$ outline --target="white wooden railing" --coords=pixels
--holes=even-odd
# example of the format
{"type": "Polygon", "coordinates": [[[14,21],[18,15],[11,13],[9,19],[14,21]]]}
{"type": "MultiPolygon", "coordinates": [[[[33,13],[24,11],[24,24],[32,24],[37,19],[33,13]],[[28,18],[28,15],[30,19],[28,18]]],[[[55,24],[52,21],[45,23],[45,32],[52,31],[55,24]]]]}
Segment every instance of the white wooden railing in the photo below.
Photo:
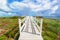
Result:
{"type": "MultiPolygon", "coordinates": [[[[21,19],[18,19],[19,24],[19,28],[20,34],[21,36],[21,32],[25,29],[23,28],[26,27],[26,24],[29,18],[29,16],[25,17],[21,22],[21,19]],[[22,27],[21,24],[21,23],[23,23],[22,27]]],[[[34,19],[34,17],[30,16],[32,17],[30,17],[32,21],[36,26],[36,27],[40,33],[40,36],[42,36],[42,30],[43,20],[44,19],[40,18],[40,26],[38,25],[34,19]]]]}
{"type": "Polygon", "coordinates": [[[36,18],[32,17],[31,18],[33,22],[36,26],[36,27],[40,33],[41,36],[42,34],[42,30],[43,20],[44,19],[40,18],[40,26],[37,24],[35,19],[38,19],[35,17],[36,18]]]}

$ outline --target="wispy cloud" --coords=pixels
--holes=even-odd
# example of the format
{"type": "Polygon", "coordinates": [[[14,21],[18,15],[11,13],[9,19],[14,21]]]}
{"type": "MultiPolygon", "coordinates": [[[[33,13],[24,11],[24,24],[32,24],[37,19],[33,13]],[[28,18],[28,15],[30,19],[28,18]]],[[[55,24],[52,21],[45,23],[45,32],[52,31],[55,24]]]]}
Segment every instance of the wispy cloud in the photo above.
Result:
{"type": "Polygon", "coordinates": [[[1,17],[5,16],[3,17],[8,16],[13,16],[17,14],[15,13],[9,12],[12,11],[7,5],[7,0],[1,0],[0,3],[0,17],[1,17]]]}
{"type": "MultiPolygon", "coordinates": [[[[56,13],[54,12],[58,9],[58,5],[55,4],[57,4],[57,0],[53,0],[52,2],[49,0],[34,0],[37,1],[36,3],[31,0],[25,0],[21,2],[14,1],[16,2],[11,3],[10,6],[11,8],[21,10],[19,11],[24,10],[26,9],[24,8],[30,8],[30,11],[29,9],[27,10],[35,13],[36,11],[38,15],[39,14],[38,11],[51,10],[51,12],[49,13],[56,13]]],[[[42,14],[44,13],[39,13],[42,14]]],[[[26,12],[27,12],[27,11],[26,10],[26,12]]],[[[24,16],[24,13],[23,14],[24,16]]],[[[31,14],[32,14],[32,13],[31,12],[31,14]]],[[[51,14],[49,14],[49,15],[50,15],[51,14]]]]}
{"type": "Polygon", "coordinates": [[[0,11],[0,17],[5,17],[12,16],[16,16],[16,13],[7,13],[0,11]]]}
{"type": "Polygon", "coordinates": [[[56,13],[54,12],[58,9],[58,5],[54,6],[52,9],[52,13],[56,13]]]}
{"type": "MultiPolygon", "coordinates": [[[[40,16],[50,16],[55,13],[59,6],[57,3],[58,0],[52,0],[54,1],[48,0],[24,0],[20,2],[21,1],[14,1],[10,3],[7,2],[7,0],[1,0],[0,3],[0,9],[2,9],[6,11],[15,11],[13,12],[17,11],[18,12],[17,15],[21,15],[19,16],[26,15],[24,16],[29,15],[34,16],[32,15],[37,16],[35,15],[40,16]],[[7,5],[8,3],[9,7],[7,5]],[[13,9],[15,10],[12,10],[13,9]]],[[[12,13],[9,13],[10,16],[12,13]]]]}
{"type": "Polygon", "coordinates": [[[8,8],[7,4],[7,0],[1,0],[0,3],[0,9],[7,10],[5,11],[10,11],[12,9],[8,8]]]}

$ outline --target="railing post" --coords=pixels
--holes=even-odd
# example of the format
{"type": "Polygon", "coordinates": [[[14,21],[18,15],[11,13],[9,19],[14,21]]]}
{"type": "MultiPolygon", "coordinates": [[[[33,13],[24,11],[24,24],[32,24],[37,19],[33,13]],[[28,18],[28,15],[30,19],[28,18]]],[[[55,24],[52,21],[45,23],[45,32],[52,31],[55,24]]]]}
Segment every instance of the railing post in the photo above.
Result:
{"type": "Polygon", "coordinates": [[[44,19],[40,18],[40,37],[42,34],[42,30],[43,20],[44,19]]]}
{"type": "Polygon", "coordinates": [[[21,19],[18,19],[19,25],[19,30],[21,36],[21,19]]]}

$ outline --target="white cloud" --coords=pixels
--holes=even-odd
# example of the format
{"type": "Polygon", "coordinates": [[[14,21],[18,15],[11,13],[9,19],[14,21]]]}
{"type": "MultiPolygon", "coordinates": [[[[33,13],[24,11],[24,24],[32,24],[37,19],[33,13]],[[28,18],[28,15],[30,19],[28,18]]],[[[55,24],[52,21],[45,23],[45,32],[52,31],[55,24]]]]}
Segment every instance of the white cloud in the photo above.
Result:
{"type": "MultiPolygon", "coordinates": [[[[27,8],[31,8],[29,9],[31,10],[28,9],[28,11],[38,12],[37,13],[39,12],[37,11],[42,11],[51,9],[52,13],[56,13],[54,12],[58,9],[58,5],[56,6],[52,6],[57,3],[57,0],[55,0],[52,2],[49,1],[51,0],[35,0],[38,2],[36,3],[32,2],[32,0],[25,0],[21,2],[19,2],[15,1],[10,4],[9,4],[11,8],[18,10],[25,10],[27,8]]],[[[11,11],[11,9],[7,7],[7,0],[1,0],[0,3],[0,8],[6,10],[7,11],[11,11]]],[[[9,15],[11,14],[10,12],[9,15]]],[[[13,11],[13,10],[12,9],[12,11],[13,11]]],[[[26,12],[27,12],[27,11],[26,10],[26,12]]]]}
{"type": "Polygon", "coordinates": [[[21,8],[21,10],[25,8],[26,7],[28,7],[28,5],[21,2],[16,2],[16,1],[10,4],[10,6],[11,8],[20,10],[21,8]]]}
{"type": "Polygon", "coordinates": [[[43,1],[41,0],[35,0],[39,3],[43,1]]]}
{"type": "Polygon", "coordinates": [[[24,9],[25,7],[28,7],[31,8],[32,11],[41,11],[41,10],[43,11],[43,10],[48,10],[48,9],[51,9],[53,7],[54,3],[56,3],[57,2],[57,0],[54,0],[53,2],[50,2],[49,0],[37,0],[38,2],[41,2],[41,4],[38,4],[36,5],[36,4],[34,4],[33,2],[30,1],[30,0],[26,0],[22,2],[14,2],[10,4],[10,7],[12,7],[12,8],[16,8],[21,10],[24,9]],[[30,2],[29,2],[30,1],[30,2]],[[25,3],[26,2],[26,3],[25,3]]]}
{"type": "Polygon", "coordinates": [[[0,11],[0,17],[12,16],[16,16],[18,14],[14,13],[7,13],[0,11]]]}
{"type": "Polygon", "coordinates": [[[10,11],[11,9],[7,7],[7,0],[0,0],[0,9],[7,10],[5,11],[10,11]]]}
{"type": "Polygon", "coordinates": [[[52,2],[53,4],[57,3],[57,0],[55,0],[52,2]]]}
{"type": "Polygon", "coordinates": [[[52,9],[52,13],[55,13],[58,8],[58,5],[54,6],[52,9]]]}

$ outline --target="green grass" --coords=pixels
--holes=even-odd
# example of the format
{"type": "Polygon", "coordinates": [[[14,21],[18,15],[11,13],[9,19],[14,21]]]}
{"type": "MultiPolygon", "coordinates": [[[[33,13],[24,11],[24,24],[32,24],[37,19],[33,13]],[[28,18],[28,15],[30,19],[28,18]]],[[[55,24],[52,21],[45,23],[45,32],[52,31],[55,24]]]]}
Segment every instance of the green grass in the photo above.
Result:
{"type": "MultiPolygon", "coordinates": [[[[4,39],[8,40],[12,40],[10,39],[15,36],[15,32],[17,29],[14,31],[15,30],[11,30],[16,27],[18,27],[18,18],[12,17],[14,18],[10,17],[12,18],[0,18],[0,29],[4,29],[5,31],[0,34],[0,40],[6,40],[4,39]],[[4,35],[6,34],[7,34],[9,35],[4,35]],[[2,33],[3,35],[1,35],[2,33]],[[8,33],[9,32],[11,33],[8,33]],[[9,36],[9,37],[8,38],[8,36],[9,36]],[[11,36],[11,37],[10,38],[10,36],[11,36]]],[[[18,30],[19,30],[19,29],[18,28],[18,30]]],[[[18,32],[18,31],[17,30],[17,32],[18,32]]]]}
{"type": "Polygon", "coordinates": [[[0,20],[0,28],[2,28],[6,29],[4,28],[8,29],[13,28],[13,27],[18,25],[18,19],[17,19],[5,18],[6,19],[3,18],[1,19],[0,20]]]}
{"type": "MultiPolygon", "coordinates": [[[[60,20],[52,19],[43,18],[43,28],[42,35],[44,39],[45,40],[60,40],[60,20]]],[[[5,32],[7,33],[5,34],[7,35],[5,35],[0,36],[0,40],[6,40],[4,39],[11,40],[11,38],[15,38],[16,40],[18,36],[16,36],[20,33],[19,32],[18,28],[19,30],[18,25],[18,19],[14,17],[12,18],[13,17],[9,18],[0,18],[0,29],[2,29],[7,30],[5,31],[4,31],[3,35],[5,32]],[[6,32],[7,31],[8,29],[8,32],[6,32]],[[7,38],[7,36],[8,36],[8,37],[7,38]]],[[[39,24],[37,25],[40,25],[39,20],[40,22],[39,17],[37,21],[35,21],[39,24]]],[[[20,17],[22,19],[25,17],[20,17]]]]}
{"type": "Polygon", "coordinates": [[[46,34],[43,36],[45,40],[57,40],[57,37],[59,36],[60,33],[60,31],[59,31],[60,29],[57,29],[60,28],[60,21],[59,20],[54,20],[54,19],[44,19],[44,22],[43,22],[43,30],[46,34]],[[47,37],[47,39],[45,39],[45,37],[47,37]],[[58,22],[59,21],[59,22],[58,22]],[[58,33],[59,33],[59,34],[58,33]],[[46,35],[46,36],[45,36],[46,35]],[[48,37],[47,37],[48,36],[48,37]]]}
{"type": "MultiPolygon", "coordinates": [[[[43,18],[43,28],[42,35],[44,39],[45,40],[60,40],[60,20],[55,19],[51,19],[43,18]]],[[[39,21],[40,18],[39,17],[37,21],[39,21]]],[[[38,24],[39,24],[39,23],[38,22],[38,24]]]]}
{"type": "Polygon", "coordinates": [[[2,40],[6,39],[6,36],[4,35],[3,34],[0,38],[0,40],[2,40]]]}

